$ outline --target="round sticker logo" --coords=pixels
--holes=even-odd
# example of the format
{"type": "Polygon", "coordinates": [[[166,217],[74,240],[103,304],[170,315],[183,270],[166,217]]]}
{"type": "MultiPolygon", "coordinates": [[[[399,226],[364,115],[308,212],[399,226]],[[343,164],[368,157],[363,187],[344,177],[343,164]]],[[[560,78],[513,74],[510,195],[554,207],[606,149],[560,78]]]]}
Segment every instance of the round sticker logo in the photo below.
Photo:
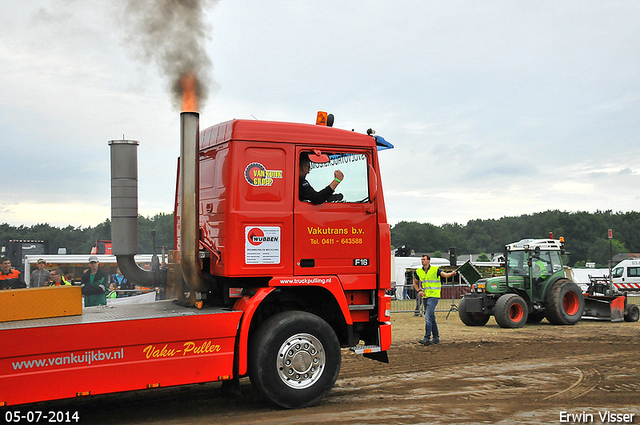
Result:
{"type": "Polygon", "coordinates": [[[246,167],[245,172],[245,177],[248,183],[254,185],[255,180],[261,178],[265,176],[266,172],[265,168],[261,163],[253,162],[246,167]]]}
{"type": "Polygon", "coordinates": [[[257,246],[261,244],[264,240],[264,233],[262,229],[256,228],[252,228],[248,233],[248,240],[252,245],[257,246]]]}
{"type": "Polygon", "coordinates": [[[252,162],[245,168],[244,175],[246,180],[250,185],[260,187],[268,187],[273,185],[275,179],[283,179],[283,174],[282,170],[269,170],[262,164],[258,162],[252,162]]]}

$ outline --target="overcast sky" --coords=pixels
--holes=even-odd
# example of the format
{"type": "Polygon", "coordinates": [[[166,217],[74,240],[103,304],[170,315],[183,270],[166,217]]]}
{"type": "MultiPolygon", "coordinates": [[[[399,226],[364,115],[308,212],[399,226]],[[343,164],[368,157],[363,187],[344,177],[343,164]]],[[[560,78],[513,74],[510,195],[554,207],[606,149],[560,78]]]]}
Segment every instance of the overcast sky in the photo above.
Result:
{"type": "MultiPolygon", "coordinates": [[[[380,153],[384,191],[390,224],[405,220],[440,224],[534,213],[552,209],[565,211],[638,210],[640,183],[640,13],[639,1],[404,1],[343,1],[222,0],[207,7],[205,50],[213,64],[208,71],[215,82],[205,107],[201,109],[201,129],[234,118],[314,123],[318,109],[335,114],[335,127],[364,132],[371,127],[396,147],[380,153]]],[[[164,77],[151,60],[140,55],[121,19],[124,0],[97,2],[65,0],[4,1],[0,18],[0,180],[0,223],[94,226],[110,216],[109,140],[125,138],[139,140],[139,212],[145,216],[173,210],[180,123],[164,77]]]]}

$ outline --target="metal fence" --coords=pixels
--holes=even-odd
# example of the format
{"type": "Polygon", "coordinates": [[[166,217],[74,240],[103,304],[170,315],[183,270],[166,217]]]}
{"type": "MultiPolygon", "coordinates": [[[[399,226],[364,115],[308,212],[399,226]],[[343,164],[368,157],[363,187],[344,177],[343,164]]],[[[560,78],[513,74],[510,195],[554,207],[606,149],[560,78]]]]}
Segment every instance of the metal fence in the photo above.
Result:
{"type": "MultiPolygon", "coordinates": [[[[391,306],[391,313],[410,312],[421,314],[422,303],[417,300],[415,288],[411,285],[397,285],[389,292],[392,297],[391,306]]],[[[457,306],[462,295],[470,292],[470,285],[466,284],[456,284],[443,284],[441,291],[441,299],[435,311],[439,312],[451,311],[451,305],[457,306]]]]}
{"type": "MultiPolygon", "coordinates": [[[[391,306],[391,313],[417,313],[423,315],[422,304],[416,300],[416,292],[413,285],[397,285],[388,292],[392,295],[391,306]]],[[[457,311],[460,299],[465,294],[470,292],[470,285],[466,284],[443,284],[440,301],[435,312],[442,312],[457,311]]],[[[632,292],[627,294],[627,303],[630,304],[640,305],[640,292],[632,292]]]]}
{"type": "Polygon", "coordinates": [[[640,305],[640,292],[635,292],[631,293],[628,293],[627,296],[627,303],[635,304],[636,305],[640,305]]]}

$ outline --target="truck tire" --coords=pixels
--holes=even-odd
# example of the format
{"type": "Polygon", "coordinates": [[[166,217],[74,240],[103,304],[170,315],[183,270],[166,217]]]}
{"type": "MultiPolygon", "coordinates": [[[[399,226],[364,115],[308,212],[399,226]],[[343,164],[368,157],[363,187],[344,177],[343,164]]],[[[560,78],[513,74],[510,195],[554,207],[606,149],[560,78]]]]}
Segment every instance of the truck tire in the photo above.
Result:
{"type": "Polygon", "coordinates": [[[466,311],[466,303],[465,298],[462,298],[458,310],[460,319],[465,325],[470,326],[485,326],[491,316],[483,313],[469,312],[466,311]]]}
{"type": "Polygon", "coordinates": [[[579,321],[583,313],[584,305],[584,297],[579,287],[573,282],[567,279],[561,279],[556,281],[550,291],[545,309],[545,316],[550,323],[556,325],[573,325],[579,321]]]}
{"type": "Polygon", "coordinates": [[[321,318],[311,313],[299,311],[286,311],[278,314],[266,320],[255,333],[250,342],[248,371],[253,386],[268,400],[284,408],[298,408],[311,406],[318,403],[322,398],[335,384],[341,367],[341,353],[339,340],[330,325],[321,318]]]}
{"type": "Polygon", "coordinates": [[[624,317],[624,321],[629,322],[636,322],[639,320],[640,316],[640,311],[637,305],[633,304],[627,304],[625,311],[624,317]]]}
{"type": "Polygon", "coordinates": [[[541,322],[545,317],[545,312],[543,311],[534,311],[529,313],[527,319],[527,323],[532,324],[536,324],[541,322]]]}
{"type": "Polygon", "coordinates": [[[495,319],[499,326],[503,328],[520,328],[526,323],[528,314],[528,308],[526,303],[523,298],[516,294],[503,294],[497,301],[494,310],[495,319]]]}

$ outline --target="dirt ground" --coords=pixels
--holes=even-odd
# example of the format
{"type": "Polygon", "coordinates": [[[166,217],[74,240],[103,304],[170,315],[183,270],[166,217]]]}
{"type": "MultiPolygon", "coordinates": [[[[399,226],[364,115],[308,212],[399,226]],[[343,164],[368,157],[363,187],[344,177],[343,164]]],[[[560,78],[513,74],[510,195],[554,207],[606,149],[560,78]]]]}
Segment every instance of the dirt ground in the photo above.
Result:
{"type": "Polygon", "coordinates": [[[47,403],[31,406],[35,409],[70,410],[79,412],[81,423],[220,424],[260,423],[265,424],[404,424],[431,423],[435,424],[482,423],[512,424],[605,423],[600,416],[611,412],[618,423],[640,423],[640,323],[583,322],[573,326],[553,326],[546,322],[512,330],[500,329],[493,319],[484,327],[465,327],[454,312],[447,320],[445,312],[437,314],[442,341],[440,345],[424,347],[417,343],[424,329],[424,319],[409,313],[393,313],[392,318],[394,342],[389,352],[390,364],[382,364],[344,350],[340,376],[334,388],[318,406],[296,410],[278,409],[260,398],[247,379],[241,379],[242,396],[223,395],[220,383],[161,389],[47,403]],[[583,414],[581,419],[569,416],[583,414]]]}

